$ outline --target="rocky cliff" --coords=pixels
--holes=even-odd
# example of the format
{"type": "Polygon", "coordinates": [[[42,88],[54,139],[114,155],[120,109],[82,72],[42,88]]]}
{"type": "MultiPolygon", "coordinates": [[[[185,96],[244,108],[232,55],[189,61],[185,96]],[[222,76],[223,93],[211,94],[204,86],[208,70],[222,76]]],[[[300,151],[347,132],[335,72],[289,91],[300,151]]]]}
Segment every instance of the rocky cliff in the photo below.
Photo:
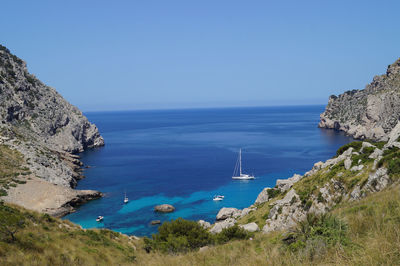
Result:
{"type": "Polygon", "coordinates": [[[374,77],[372,82],[366,86],[363,90],[356,90],[348,91],[338,96],[331,95],[325,111],[321,114],[319,127],[339,130],[343,131],[356,138],[361,139],[370,139],[378,141],[387,141],[391,130],[395,127],[399,120],[400,116],[400,59],[388,66],[386,74],[374,77]]]}
{"type": "MultiPolygon", "coordinates": [[[[82,178],[81,169],[82,164],[74,153],[81,152],[85,149],[104,145],[104,141],[95,125],[90,123],[80,110],[69,103],[51,87],[45,85],[33,75],[29,73],[25,62],[13,54],[6,48],[0,45],[0,145],[5,148],[17,151],[22,156],[25,171],[20,173],[14,173],[19,183],[38,177],[41,180],[58,185],[67,189],[75,187],[78,179],[82,178]]],[[[2,189],[9,190],[8,185],[14,185],[7,176],[0,176],[2,189]]],[[[99,192],[93,192],[95,197],[99,196],[99,192]]]]}

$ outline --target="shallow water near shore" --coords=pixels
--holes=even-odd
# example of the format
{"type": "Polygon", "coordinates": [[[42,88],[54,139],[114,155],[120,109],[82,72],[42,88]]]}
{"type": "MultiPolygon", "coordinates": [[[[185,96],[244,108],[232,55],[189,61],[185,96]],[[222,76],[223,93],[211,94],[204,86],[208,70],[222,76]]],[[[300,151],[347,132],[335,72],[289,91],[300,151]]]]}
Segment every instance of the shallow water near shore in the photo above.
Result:
{"type": "Polygon", "coordinates": [[[245,208],[251,205],[264,187],[274,187],[276,179],[290,177],[295,173],[303,174],[312,168],[314,163],[332,157],[338,148],[352,139],[339,132],[317,128],[319,114],[324,111],[324,106],[293,106],[287,107],[232,108],[216,109],[170,110],[113,112],[98,112],[85,114],[89,120],[97,125],[106,143],[105,147],[89,150],[81,154],[82,161],[91,167],[84,170],[86,178],[79,181],[77,189],[95,189],[105,193],[105,197],[82,205],[76,212],[64,217],[86,228],[103,227],[124,233],[145,236],[157,232],[157,226],[149,225],[152,220],[166,221],[180,217],[195,220],[203,219],[213,223],[219,209],[223,207],[245,208]],[[232,180],[232,174],[239,148],[242,148],[243,164],[245,173],[254,173],[256,180],[244,181],[232,180]],[[158,214],[153,211],[153,206],[164,203],[173,204],[177,211],[167,214],[158,214]],[[225,195],[225,200],[218,202],[211,200],[215,194],[225,195]],[[130,199],[128,204],[123,204],[124,191],[130,199]],[[98,215],[104,216],[104,221],[98,224],[95,220],[98,215]]]}

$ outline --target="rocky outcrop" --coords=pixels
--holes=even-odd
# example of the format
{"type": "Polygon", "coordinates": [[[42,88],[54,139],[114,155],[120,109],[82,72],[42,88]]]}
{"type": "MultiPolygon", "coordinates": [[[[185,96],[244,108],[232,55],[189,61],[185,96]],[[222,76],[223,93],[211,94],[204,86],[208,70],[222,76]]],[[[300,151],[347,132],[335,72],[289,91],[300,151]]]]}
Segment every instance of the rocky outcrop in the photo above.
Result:
{"type": "Polygon", "coordinates": [[[162,205],[158,205],[154,207],[154,211],[157,212],[167,213],[175,211],[175,207],[169,204],[160,204],[162,205]]]}
{"type": "Polygon", "coordinates": [[[52,193],[43,193],[42,200],[52,206],[51,202],[47,202],[47,197],[58,197],[60,191],[68,191],[68,197],[60,197],[55,209],[46,211],[58,216],[73,211],[74,207],[88,200],[100,197],[101,193],[94,191],[83,194],[79,192],[73,193],[67,189],[75,187],[79,179],[83,178],[82,171],[82,163],[74,153],[81,152],[88,148],[98,147],[104,145],[104,141],[95,125],[90,123],[78,108],[69,103],[51,87],[45,85],[33,75],[29,73],[25,62],[13,54],[6,48],[0,45],[0,144],[4,144],[13,149],[18,151],[23,155],[25,163],[24,167],[32,173],[31,177],[38,178],[44,181],[49,182],[51,186],[42,185],[38,188],[55,189],[52,193]],[[54,184],[64,187],[59,189],[54,184]]]}
{"type": "Polygon", "coordinates": [[[80,172],[81,162],[70,153],[80,152],[88,148],[103,146],[105,142],[98,132],[97,127],[89,122],[79,109],[69,103],[52,88],[45,85],[27,70],[26,63],[14,55],[6,48],[0,45],[0,129],[1,143],[6,144],[19,151],[23,154],[31,171],[37,176],[55,184],[70,187],[75,187],[78,179],[82,177],[80,172]]]}
{"type": "Polygon", "coordinates": [[[244,225],[240,225],[240,227],[249,232],[256,232],[260,230],[258,225],[254,222],[250,223],[244,225]]]}
{"type": "Polygon", "coordinates": [[[294,183],[298,182],[302,177],[301,175],[296,174],[292,177],[287,179],[279,179],[276,181],[276,185],[278,189],[282,192],[284,192],[288,190],[292,187],[294,183]]]}
{"type": "Polygon", "coordinates": [[[260,204],[268,201],[269,199],[268,189],[269,190],[272,188],[267,187],[265,188],[261,191],[257,197],[257,198],[255,202],[255,204],[260,204]]]}
{"type": "Polygon", "coordinates": [[[235,208],[227,208],[225,207],[221,209],[220,210],[217,215],[216,218],[217,221],[225,220],[226,219],[235,216],[239,213],[239,210],[235,208]]]}
{"type": "Polygon", "coordinates": [[[363,90],[356,90],[348,91],[338,96],[332,95],[329,99],[327,107],[320,117],[319,127],[340,130],[358,139],[370,139],[378,141],[387,141],[392,130],[398,123],[400,115],[400,58],[397,61],[387,67],[386,74],[374,77],[372,82],[366,86],[363,90]]]}
{"type": "Polygon", "coordinates": [[[218,222],[214,224],[210,230],[210,232],[214,234],[219,233],[224,229],[227,228],[229,228],[235,225],[236,224],[236,220],[233,218],[228,218],[226,219],[218,222]]]}
{"type": "Polygon", "coordinates": [[[199,220],[198,223],[199,225],[205,229],[207,229],[211,227],[211,224],[210,223],[203,220],[199,220]]]}
{"type": "Polygon", "coordinates": [[[70,104],[52,88],[45,85],[27,70],[26,63],[14,55],[11,54],[9,50],[0,45],[0,93],[1,97],[0,106],[0,122],[4,125],[13,126],[19,128],[26,138],[28,136],[41,140],[53,149],[71,152],[80,152],[87,148],[96,147],[104,145],[104,140],[100,135],[95,125],[91,124],[78,108],[70,104]]]}

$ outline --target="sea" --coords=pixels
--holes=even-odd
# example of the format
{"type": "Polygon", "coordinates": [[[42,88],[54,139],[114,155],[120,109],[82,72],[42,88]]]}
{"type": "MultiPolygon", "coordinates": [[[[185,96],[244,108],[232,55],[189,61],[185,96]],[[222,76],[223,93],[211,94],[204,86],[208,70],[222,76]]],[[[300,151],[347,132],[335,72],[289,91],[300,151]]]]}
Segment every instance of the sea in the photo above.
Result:
{"type": "Polygon", "coordinates": [[[277,179],[288,178],[295,174],[303,174],[312,168],[314,163],[326,160],[333,156],[339,147],[353,140],[338,131],[317,128],[319,117],[325,106],[284,106],[279,107],[226,108],[204,109],[158,110],[105,112],[93,112],[85,113],[89,120],[97,125],[106,143],[104,147],[87,150],[79,155],[85,166],[84,171],[85,178],[79,181],[76,189],[94,189],[104,193],[104,197],[85,204],[64,218],[80,225],[84,228],[107,228],[131,235],[148,236],[157,231],[158,225],[151,225],[152,220],[168,221],[181,217],[185,219],[196,220],[202,219],[212,223],[221,207],[243,208],[252,205],[264,187],[274,187],[277,179]],[[233,180],[232,176],[239,150],[242,149],[243,172],[255,175],[256,179],[247,181],[233,180]],[[160,204],[171,204],[176,208],[175,212],[164,214],[154,212],[154,206],[160,204]],[[225,195],[224,201],[213,201],[213,195],[225,195]],[[95,222],[98,215],[104,216],[103,222],[95,222]],[[123,204],[125,192],[130,202],[123,204]]]}

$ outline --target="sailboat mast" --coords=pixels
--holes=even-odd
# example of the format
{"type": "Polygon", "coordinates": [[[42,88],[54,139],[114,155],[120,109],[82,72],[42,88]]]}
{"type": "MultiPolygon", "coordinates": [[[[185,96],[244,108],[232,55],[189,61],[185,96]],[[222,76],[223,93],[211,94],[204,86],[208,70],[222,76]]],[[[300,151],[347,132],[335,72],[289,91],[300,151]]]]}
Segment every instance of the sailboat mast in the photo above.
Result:
{"type": "Polygon", "coordinates": [[[240,148],[239,157],[240,171],[240,177],[242,174],[242,169],[241,154],[241,150],[240,148]]]}

